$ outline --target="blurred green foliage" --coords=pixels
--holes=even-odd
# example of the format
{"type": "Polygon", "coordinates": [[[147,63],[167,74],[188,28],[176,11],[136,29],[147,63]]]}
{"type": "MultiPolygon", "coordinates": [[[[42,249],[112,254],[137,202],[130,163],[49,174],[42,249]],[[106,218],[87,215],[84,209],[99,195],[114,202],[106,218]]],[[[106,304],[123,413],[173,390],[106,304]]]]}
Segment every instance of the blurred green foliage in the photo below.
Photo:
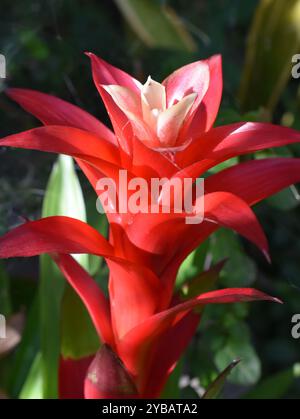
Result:
{"type": "MultiPolygon", "coordinates": [[[[174,0],[128,1],[124,2],[107,0],[25,0],[16,2],[1,0],[0,33],[0,53],[5,55],[7,60],[7,80],[0,80],[0,91],[7,85],[30,88],[54,94],[81,106],[108,124],[108,119],[91,79],[89,63],[83,52],[89,50],[145,81],[149,73],[154,79],[161,80],[173,70],[189,62],[222,52],[224,65],[224,96],[217,124],[223,124],[244,120],[266,120],[262,107],[268,107],[267,119],[300,129],[299,105],[300,87],[298,80],[289,80],[286,72],[290,43],[284,30],[289,31],[289,24],[286,20],[278,26],[279,19],[297,18],[291,11],[295,1],[284,1],[282,13],[265,13],[266,24],[259,27],[253,23],[260,3],[270,6],[272,2],[229,0],[174,0]],[[286,76],[274,100],[269,99],[281,69],[286,76]],[[265,55],[260,48],[272,39],[273,48],[265,55]],[[125,13],[124,4],[137,8],[130,15],[125,13]],[[276,69],[272,63],[276,57],[276,69]]],[[[255,286],[283,299],[286,303],[283,307],[270,304],[236,305],[228,307],[210,307],[205,310],[201,326],[187,354],[174,372],[166,394],[197,397],[191,386],[179,390],[177,384],[181,373],[199,378],[201,386],[207,388],[234,359],[241,358],[241,363],[231,372],[223,393],[223,397],[277,397],[300,398],[300,385],[292,366],[299,362],[300,342],[291,338],[291,317],[300,310],[300,254],[299,194],[294,187],[258,206],[257,212],[270,241],[273,264],[269,265],[252,245],[243,241],[232,233],[220,231],[192,255],[185,263],[178,278],[178,287],[221,260],[228,259],[221,273],[218,286],[255,286]]],[[[38,267],[37,260],[10,260],[0,270],[0,311],[18,312],[24,307],[27,320],[22,342],[16,351],[0,362],[0,390],[4,390],[11,397],[24,397],[39,393],[40,341],[37,293],[38,267]]],[[[0,149],[0,234],[18,224],[20,216],[39,218],[47,183],[55,157],[32,151],[0,149]]],[[[0,118],[1,136],[39,125],[35,120],[1,94],[0,99],[0,118]]],[[[93,192],[84,177],[78,172],[87,205],[88,221],[105,233],[105,223],[95,216],[93,192]]],[[[299,145],[276,151],[276,155],[300,155],[299,145]]],[[[88,262],[93,275],[97,272],[101,262],[93,260],[88,262]]],[[[103,283],[105,269],[103,265],[98,279],[103,283]]],[[[237,161],[224,163],[229,166],[237,161]]]]}

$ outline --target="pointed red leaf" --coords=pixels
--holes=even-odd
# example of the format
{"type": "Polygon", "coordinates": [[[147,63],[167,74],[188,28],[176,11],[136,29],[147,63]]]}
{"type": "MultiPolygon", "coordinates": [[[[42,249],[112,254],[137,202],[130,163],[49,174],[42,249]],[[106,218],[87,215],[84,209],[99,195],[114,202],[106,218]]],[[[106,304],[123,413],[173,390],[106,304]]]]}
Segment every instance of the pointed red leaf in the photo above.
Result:
{"type": "Polygon", "coordinates": [[[111,322],[110,313],[110,305],[102,291],[95,281],[76,261],[72,256],[59,254],[53,256],[54,260],[69,283],[79,296],[85,305],[95,326],[95,327],[102,342],[114,346],[114,339],[111,322]]]}
{"type": "Polygon", "coordinates": [[[255,160],[243,163],[222,171],[206,179],[205,186],[207,192],[211,192],[220,190],[232,193],[238,196],[250,205],[253,205],[262,200],[280,191],[280,190],[300,181],[300,159],[286,158],[277,158],[273,159],[269,159],[255,160]]]}
{"type": "MultiPolygon", "coordinates": [[[[119,345],[118,350],[122,357],[128,370],[134,375],[138,374],[142,374],[140,367],[145,361],[151,352],[152,347],[162,335],[178,322],[193,309],[201,305],[214,304],[220,304],[241,302],[262,301],[262,300],[280,303],[278,299],[274,298],[254,289],[245,288],[235,289],[232,288],[205,293],[196,298],[177,305],[169,309],[152,316],[132,330],[123,338],[119,345]]],[[[173,348],[171,346],[168,351],[172,352],[173,348]]]]}
{"type": "Polygon", "coordinates": [[[197,109],[208,89],[210,81],[210,76],[209,67],[207,61],[204,60],[191,63],[180,68],[175,71],[162,82],[166,89],[167,101],[167,108],[171,107],[190,93],[197,93],[197,97],[193,106],[192,112],[197,109]]]}
{"type": "Polygon", "coordinates": [[[159,397],[170,374],[183,354],[196,332],[201,317],[193,312],[190,312],[159,337],[155,343],[151,346],[151,350],[147,355],[140,378],[140,381],[137,377],[140,392],[144,398],[155,398],[159,397]]]}
{"type": "Polygon", "coordinates": [[[111,273],[109,285],[110,296],[110,300],[112,308],[112,321],[116,336],[120,339],[130,330],[161,309],[161,298],[163,294],[163,288],[159,278],[154,275],[148,268],[141,265],[126,263],[116,262],[109,260],[107,262],[111,273]],[[127,306],[130,300],[130,307],[127,306]]]}
{"type": "Polygon", "coordinates": [[[195,173],[192,175],[197,177],[210,168],[230,158],[270,148],[280,147],[286,145],[300,142],[300,133],[290,128],[272,125],[273,124],[241,122],[235,124],[218,127],[211,130],[200,137],[184,151],[177,153],[176,160],[179,165],[185,168],[185,173],[195,173]]]}
{"type": "Polygon", "coordinates": [[[268,253],[268,243],[259,223],[258,222],[255,215],[246,203],[239,197],[227,192],[216,192],[204,195],[204,215],[205,219],[203,223],[192,225],[186,224],[186,220],[187,214],[137,214],[134,218],[134,222],[127,226],[126,230],[129,240],[138,247],[146,251],[162,255],[161,267],[168,259],[163,258],[173,257],[182,247],[186,247],[187,243],[198,242],[198,238],[202,238],[206,223],[210,223],[232,229],[256,244],[266,256],[268,253]],[[147,231],[145,232],[143,227],[147,222],[147,231]]]}
{"type": "Polygon", "coordinates": [[[96,79],[97,84],[110,85],[119,85],[130,89],[138,93],[140,90],[139,86],[140,84],[136,79],[128,74],[124,71],[115,67],[93,53],[87,52],[86,54],[91,60],[94,67],[93,69],[95,73],[96,79]]]}
{"type": "Polygon", "coordinates": [[[0,140],[0,146],[20,147],[21,148],[38,150],[69,155],[80,158],[98,166],[106,161],[115,165],[119,165],[119,160],[118,149],[112,144],[89,132],[77,128],[58,126],[44,126],[9,136],[0,140]]]}
{"type": "Polygon", "coordinates": [[[181,133],[181,137],[192,138],[195,142],[198,137],[199,133],[208,131],[212,128],[218,114],[221,102],[223,88],[222,65],[222,59],[220,55],[216,55],[205,61],[209,68],[209,85],[206,93],[194,114],[191,115],[191,119],[186,123],[181,133]]]}
{"type": "Polygon", "coordinates": [[[205,217],[207,221],[215,222],[220,226],[226,227],[234,230],[258,246],[269,260],[269,249],[266,237],[254,213],[245,201],[244,201],[237,196],[226,192],[214,192],[216,193],[206,194],[204,198],[205,202],[205,217]]]}
{"type": "Polygon", "coordinates": [[[54,96],[28,89],[11,88],[6,90],[6,94],[13,100],[38,119],[45,125],[60,125],[83,129],[95,134],[116,145],[116,140],[112,131],[90,114],[76,106],[54,96]]]}
{"type": "Polygon", "coordinates": [[[94,229],[87,224],[81,221],[67,217],[59,216],[54,216],[34,221],[28,222],[10,231],[0,238],[0,258],[23,257],[28,257],[40,255],[46,253],[79,254],[86,253],[109,257],[114,257],[114,250],[107,240],[94,229]]]}
{"type": "Polygon", "coordinates": [[[132,129],[128,119],[115,103],[111,96],[107,93],[103,87],[103,85],[118,85],[127,87],[136,92],[139,92],[138,82],[133,78],[124,72],[112,66],[92,53],[87,53],[87,54],[91,60],[93,77],[95,85],[101,96],[112,122],[117,137],[125,153],[130,154],[131,146],[130,141],[130,137],[132,134],[132,129]]]}

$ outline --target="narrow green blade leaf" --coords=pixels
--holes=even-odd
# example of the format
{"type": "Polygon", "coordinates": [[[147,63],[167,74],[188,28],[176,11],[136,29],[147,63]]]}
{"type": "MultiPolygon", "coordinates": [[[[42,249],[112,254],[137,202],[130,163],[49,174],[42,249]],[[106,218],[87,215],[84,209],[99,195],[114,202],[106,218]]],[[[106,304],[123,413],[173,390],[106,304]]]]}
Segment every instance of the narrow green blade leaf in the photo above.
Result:
{"type": "Polygon", "coordinates": [[[292,62],[293,55],[299,53],[300,41],[300,0],[261,0],[257,9],[249,36],[248,46],[245,65],[239,94],[242,111],[255,110],[261,107],[265,108],[269,113],[272,113],[288,80],[291,76],[292,62]]]}
{"type": "Polygon", "coordinates": [[[238,360],[240,359],[232,361],[232,362],[213,382],[209,387],[205,393],[202,398],[205,399],[215,399],[219,397],[223,389],[226,382],[227,378],[233,369],[239,364],[240,360],[238,360]]]}
{"type": "Polygon", "coordinates": [[[89,315],[83,304],[71,287],[67,284],[62,303],[61,320],[61,352],[65,359],[66,358],[78,359],[96,353],[100,346],[100,343],[89,315]]]}
{"type": "Polygon", "coordinates": [[[9,283],[9,279],[2,263],[0,263],[0,314],[7,316],[11,314],[11,303],[10,296],[9,283]]]}
{"type": "MultiPolygon", "coordinates": [[[[79,357],[81,352],[76,346],[81,344],[81,333],[83,333],[75,319],[87,319],[81,315],[85,309],[71,288],[67,287],[64,278],[48,255],[41,257],[40,272],[41,276],[40,287],[40,323],[41,345],[41,358],[43,381],[43,397],[48,398],[57,398],[58,364],[61,348],[69,356],[79,357]],[[71,315],[67,315],[68,308],[62,308],[63,301],[67,301],[71,298],[76,301],[71,315]],[[69,332],[73,335],[72,331],[77,325],[77,335],[74,339],[67,336],[69,332]],[[62,311],[65,317],[63,324],[61,321],[62,311]]],[[[73,159],[67,156],[59,156],[58,160],[53,169],[46,192],[43,208],[43,217],[58,215],[65,215],[85,221],[86,217],[85,205],[81,189],[74,166],[73,159]]],[[[89,260],[87,255],[79,255],[75,257],[87,270],[89,260]]],[[[81,322],[80,327],[93,328],[89,320],[85,323],[81,322]]],[[[92,328],[91,334],[96,333],[92,328]]],[[[92,347],[94,348],[94,337],[92,347]]]]}
{"type": "Polygon", "coordinates": [[[20,394],[19,399],[43,399],[43,387],[42,364],[42,358],[40,353],[38,353],[33,363],[25,383],[20,394]]]}
{"type": "Polygon", "coordinates": [[[176,50],[195,51],[196,47],[195,43],[180,19],[171,8],[164,7],[152,0],[115,0],[115,2],[135,33],[147,46],[152,47],[175,49],[176,50]]]}
{"type": "Polygon", "coordinates": [[[18,398],[29,373],[39,348],[39,319],[39,302],[36,297],[29,311],[27,316],[25,328],[22,335],[22,340],[15,353],[8,381],[8,392],[11,398],[18,398]]]}

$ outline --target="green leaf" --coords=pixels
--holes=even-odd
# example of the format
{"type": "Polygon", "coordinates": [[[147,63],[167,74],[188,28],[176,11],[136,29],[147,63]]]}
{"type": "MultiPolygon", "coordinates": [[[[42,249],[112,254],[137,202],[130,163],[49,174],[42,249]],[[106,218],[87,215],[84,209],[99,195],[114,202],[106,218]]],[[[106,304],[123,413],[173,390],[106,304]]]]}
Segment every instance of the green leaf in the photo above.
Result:
{"type": "MultiPolygon", "coordinates": [[[[108,221],[105,213],[101,214],[96,209],[95,197],[94,190],[91,195],[86,201],[86,208],[88,224],[94,227],[98,232],[105,237],[109,236],[108,235],[108,221]]],[[[93,255],[89,255],[89,271],[90,275],[94,276],[98,274],[103,264],[103,258],[93,255]]]]}
{"type": "Polygon", "coordinates": [[[203,330],[203,338],[198,340],[194,339],[191,345],[186,356],[187,358],[186,364],[188,365],[193,377],[199,378],[201,384],[205,389],[209,386],[211,382],[215,380],[218,375],[218,371],[213,360],[213,354],[216,350],[213,344],[215,344],[217,339],[221,338],[220,346],[222,346],[223,341],[223,337],[219,332],[218,326],[214,327],[214,333],[213,340],[208,338],[207,334],[207,330],[200,329],[201,333],[203,330]]]}
{"type": "Polygon", "coordinates": [[[161,6],[152,0],[115,0],[116,4],[133,30],[141,40],[143,42],[150,47],[165,48],[177,50],[186,50],[192,52],[196,50],[196,45],[191,36],[184,26],[184,24],[171,8],[161,6]]]}
{"type": "Polygon", "coordinates": [[[249,399],[279,399],[285,396],[290,388],[293,384],[296,378],[299,378],[300,374],[300,364],[295,364],[293,368],[290,368],[286,370],[273,375],[262,381],[253,389],[249,392],[245,394],[242,398],[249,399]]]}
{"type": "Polygon", "coordinates": [[[184,283],[192,279],[199,274],[204,270],[205,262],[207,256],[207,252],[209,244],[209,241],[206,241],[188,256],[182,264],[179,270],[176,280],[176,287],[181,288],[184,283]]]}
{"type": "Polygon", "coordinates": [[[26,321],[25,328],[22,335],[22,340],[13,357],[12,368],[11,366],[8,383],[8,392],[12,398],[17,398],[19,395],[30,371],[33,362],[38,352],[39,346],[39,302],[36,297],[30,308],[26,321]]]}
{"type": "Polygon", "coordinates": [[[181,290],[181,295],[183,299],[190,299],[195,297],[203,293],[213,290],[218,279],[221,271],[225,265],[226,261],[223,261],[218,264],[214,266],[210,269],[201,273],[194,278],[190,281],[184,284],[181,290]]]}
{"type": "MultiPolygon", "coordinates": [[[[282,92],[291,76],[292,62],[291,62],[293,55],[299,52],[300,42],[300,0],[261,0],[257,9],[249,36],[246,57],[239,95],[240,101],[243,111],[254,110],[263,107],[271,114],[277,104],[282,92]]],[[[267,115],[265,119],[269,119],[267,115]]]]}
{"type": "Polygon", "coordinates": [[[9,279],[7,275],[2,262],[0,262],[0,314],[7,316],[9,316],[12,312],[11,308],[10,289],[9,279]]]}
{"type": "Polygon", "coordinates": [[[229,338],[225,345],[215,354],[215,362],[219,370],[223,370],[233,359],[241,359],[240,363],[232,372],[228,381],[245,386],[255,384],[259,380],[261,373],[261,366],[260,361],[256,353],[249,340],[245,338],[243,331],[240,331],[240,337],[229,338]]]}
{"type": "Polygon", "coordinates": [[[40,353],[38,353],[32,365],[29,373],[25,383],[20,394],[19,399],[43,399],[43,387],[42,364],[42,358],[40,353]]]}
{"type": "Polygon", "coordinates": [[[71,287],[67,284],[65,293],[63,299],[61,317],[61,329],[62,333],[61,340],[61,352],[65,358],[78,359],[96,353],[100,346],[100,342],[98,336],[95,332],[93,324],[88,313],[83,304],[71,287]]]}
{"type": "MultiPolygon", "coordinates": [[[[67,287],[64,278],[50,257],[46,255],[41,257],[40,270],[40,323],[42,368],[44,392],[44,398],[57,398],[58,364],[62,344],[63,355],[65,351],[68,356],[85,356],[88,339],[85,343],[84,353],[82,353],[82,340],[96,333],[89,320],[82,314],[85,309],[77,296],[73,295],[71,288],[67,287]],[[78,315],[82,320],[78,326],[76,338],[74,334],[74,322],[78,315]],[[72,310],[72,314],[67,315],[70,299],[77,301],[72,310]],[[62,308],[63,300],[67,302],[67,306],[62,308]],[[65,317],[61,325],[62,311],[65,317]],[[78,310],[75,312],[75,305],[78,310]]],[[[43,206],[43,217],[55,215],[65,215],[85,221],[86,217],[85,205],[81,189],[74,166],[73,159],[67,156],[60,156],[53,168],[47,188],[43,206]]],[[[87,270],[89,261],[88,255],[77,255],[76,258],[87,270]]],[[[91,349],[88,353],[89,355],[94,348],[95,335],[92,340],[91,349]]]]}
{"type": "Polygon", "coordinates": [[[219,397],[223,389],[227,379],[229,375],[232,371],[240,362],[240,360],[233,360],[230,365],[221,373],[219,375],[211,384],[205,393],[202,398],[205,399],[215,399],[219,397]]]}
{"type": "Polygon", "coordinates": [[[244,252],[240,242],[239,236],[235,233],[229,230],[221,229],[214,234],[211,238],[210,247],[213,261],[216,262],[223,259],[228,259],[228,260],[220,276],[222,284],[226,285],[226,287],[246,287],[250,285],[255,281],[257,272],[255,264],[244,252]]]}
{"type": "Polygon", "coordinates": [[[299,206],[300,200],[300,196],[295,186],[292,186],[284,190],[269,198],[268,198],[267,202],[273,207],[278,209],[282,211],[289,211],[299,206]]]}
{"type": "Polygon", "coordinates": [[[181,359],[177,364],[175,368],[172,372],[169,377],[166,385],[161,396],[162,399],[178,399],[180,398],[180,394],[179,381],[182,374],[183,368],[183,359],[181,359]]]}

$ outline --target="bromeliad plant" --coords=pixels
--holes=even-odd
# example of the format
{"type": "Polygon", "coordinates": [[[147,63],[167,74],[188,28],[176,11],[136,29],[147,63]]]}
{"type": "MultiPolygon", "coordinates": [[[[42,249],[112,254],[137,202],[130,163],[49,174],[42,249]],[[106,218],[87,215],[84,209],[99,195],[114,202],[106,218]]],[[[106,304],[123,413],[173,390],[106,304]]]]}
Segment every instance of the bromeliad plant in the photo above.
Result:
{"type": "MultiPolygon", "coordinates": [[[[260,300],[280,301],[254,289],[223,289],[197,294],[204,276],[190,286],[186,295],[173,290],[179,267],[188,255],[220,227],[230,228],[256,244],[269,259],[268,242],[250,206],[300,180],[300,160],[287,158],[263,159],[241,163],[212,175],[208,174],[210,169],[231,158],[265,149],[300,142],[300,134],[290,129],[263,123],[241,123],[213,128],[222,97],[222,73],[220,56],[193,63],[174,72],[161,84],[149,78],[143,86],[132,77],[92,54],[87,54],[91,58],[94,81],[106,107],[114,129],[114,133],[88,113],[55,97],[34,91],[21,89],[8,89],[8,95],[42,122],[44,126],[4,138],[0,145],[72,155],[96,191],[98,180],[108,176],[118,184],[120,169],[127,171],[129,177],[141,177],[150,185],[152,178],[185,179],[206,176],[204,201],[205,205],[204,221],[200,224],[189,225],[185,223],[185,214],[146,213],[118,212],[118,204],[114,212],[107,213],[110,226],[109,241],[84,222],[70,218],[56,216],[28,222],[7,233],[0,241],[0,258],[27,257],[49,253],[85,304],[103,345],[93,359],[85,359],[78,363],[62,359],[60,371],[60,397],[67,396],[93,398],[118,397],[159,397],[170,374],[197,330],[204,305],[260,300]],[[102,256],[106,259],[110,271],[109,282],[109,299],[94,280],[71,255],[85,253],[102,256]]],[[[113,206],[108,195],[101,194],[100,199],[113,206]]]]}

